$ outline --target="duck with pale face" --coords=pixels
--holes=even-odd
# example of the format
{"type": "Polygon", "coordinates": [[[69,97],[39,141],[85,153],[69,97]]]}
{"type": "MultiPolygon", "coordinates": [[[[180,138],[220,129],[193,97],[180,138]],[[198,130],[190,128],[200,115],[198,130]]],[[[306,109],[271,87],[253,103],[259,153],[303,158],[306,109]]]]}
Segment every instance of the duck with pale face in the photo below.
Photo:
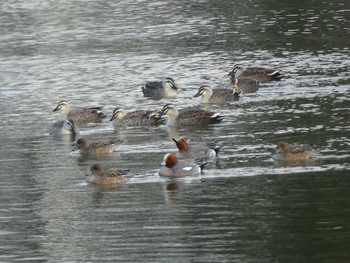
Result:
{"type": "Polygon", "coordinates": [[[215,112],[207,111],[202,109],[196,108],[189,108],[178,110],[176,106],[172,104],[166,104],[161,111],[161,115],[166,115],[167,119],[166,124],[169,126],[173,126],[177,127],[184,126],[206,126],[219,123],[223,120],[223,116],[219,115],[219,113],[215,112]]]}
{"type": "Polygon", "coordinates": [[[169,98],[176,97],[182,90],[176,86],[174,79],[173,79],[169,77],[167,78],[166,78],[161,81],[151,81],[146,83],[142,88],[143,95],[146,97],[151,97],[159,99],[162,98],[169,98]]]}
{"type": "Polygon", "coordinates": [[[75,122],[98,122],[107,116],[102,112],[102,107],[93,107],[83,108],[72,110],[71,111],[70,106],[67,101],[60,101],[57,105],[51,112],[53,115],[53,113],[60,112],[59,119],[61,120],[65,120],[69,119],[74,121],[75,122]]]}
{"type": "Polygon", "coordinates": [[[113,114],[110,120],[114,126],[157,126],[162,124],[166,121],[160,116],[160,112],[155,110],[143,110],[127,111],[123,109],[118,108],[114,108],[113,114]]]}
{"type": "Polygon", "coordinates": [[[227,74],[229,76],[234,79],[239,78],[248,78],[253,79],[262,83],[264,83],[272,81],[280,81],[283,76],[279,71],[271,68],[259,67],[246,67],[242,65],[238,64],[236,65],[235,65],[232,71],[227,74]]]}
{"type": "Polygon", "coordinates": [[[194,98],[201,97],[201,103],[223,103],[235,101],[238,101],[240,93],[233,89],[212,89],[208,86],[204,85],[199,88],[199,89],[197,93],[191,98],[194,98]]]}
{"type": "Polygon", "coordinates": [[[79,133],[79,129],[76,126],[74,121],[72,120],[57,120],[50,126],[49,130],[49,134],[52,135],[75,135],[79,133]]]}

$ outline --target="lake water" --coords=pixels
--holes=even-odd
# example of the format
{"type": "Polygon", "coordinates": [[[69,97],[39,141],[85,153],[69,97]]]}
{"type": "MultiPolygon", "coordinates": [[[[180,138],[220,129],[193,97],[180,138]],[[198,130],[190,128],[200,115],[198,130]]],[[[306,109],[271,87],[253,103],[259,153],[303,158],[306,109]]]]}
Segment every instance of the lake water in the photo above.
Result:
{"type": "Polygon", "coordinates": [[[348,1],[256,1],[135,1],[66,1],[7,0],[1,2],[0,69],[0,125],[1,162],[0,201],[0,261],[48,262],[108,261],[121,262],[349,262],[350,222],[350,70],[349,48],[350,44],[350,7],[348,1]],[[214,88],[227,87],[228,81],[223,74],[231,70],[236,63],[272,67],[280,70],[286,77],[281,81],[264,85],[254,96],[242,96],[240,101],[225,105],[204,106],[226,116],[221,124],[205,128],[114,128],[107,121],[81,128],[80,136],[93,140],[119,138],[125,141],[114,154],[98,159],[81,158],[71,154],[75,138],[48,136],[48,128],[58,117],[48,113],[64,98],[74,107],[102,105],[109,117],[116,106],[128,109],[150,108],[159,110],[168,102],[176,103],[179,108],[198,105],[200,101],[191,99],[200,85],[207,84],[214,88]],[[158,176],[159,165],[165,153],[176,150],[171,138],[185,136],[195,142],[220,141],[224,146],[218,158],[209,164],[202,175],[170,181],[158,176]],[[317,159],[306,164],[284,165],[274,163],[272,157],[278,140],[311,144],[320,149],[317,159]],[[120,188],[104,188],[86,184],[84,176],[91,164],[98,162],[113,168],[130,169],[131,179],[120,188]],[[155,80],[172,76],[183,91],[177,98],[157,100],[143,97],[140,88],[147,80],[155,80]]]}

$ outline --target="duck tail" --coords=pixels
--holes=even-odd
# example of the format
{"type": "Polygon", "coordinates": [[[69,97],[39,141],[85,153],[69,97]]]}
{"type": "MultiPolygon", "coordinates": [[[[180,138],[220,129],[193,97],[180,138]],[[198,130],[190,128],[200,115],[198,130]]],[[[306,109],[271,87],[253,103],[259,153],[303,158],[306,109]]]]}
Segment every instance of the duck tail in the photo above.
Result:
{"type": "Polygon", "coordinates": [[[127,169],[125,170],[117,170],[121,175],[125,175],[131,170],[127,169]]]}
{"type": "Polygon", "coordinates": [[[278,71],[275,71],[270,74],[269,75],[271,78],[271,80],[279,81],[285,76],[278,71]]]}
{"type": "Polygon", "coordinates": [[[204,158],[202,159],[197,159],[194,161],[196,165],[197,164],[200,168],[202,173],[205,167],[208,163],[206,159],[204,158]]]}
{"type": "Polygon", "coordinates": [[[212,124],[219,123],[224,119],[224,116],[222,116],[218,114],[214,114],[211,118],[211,122],[212,124]]]}
{"type": "Polygon", "coordinates": [[[207,143],[208,148],[215,151],[216,156],[217,155],[222,147],[222,145],[220,145],[216,140],[215,142],[211,142],[207,143]]]}
{"type": "Polygon", "coordinates": [[[124,141],[125,140],[118,139],[111,142],[115,144],[115,146],[117,146],[123,143],[124,141]]]}

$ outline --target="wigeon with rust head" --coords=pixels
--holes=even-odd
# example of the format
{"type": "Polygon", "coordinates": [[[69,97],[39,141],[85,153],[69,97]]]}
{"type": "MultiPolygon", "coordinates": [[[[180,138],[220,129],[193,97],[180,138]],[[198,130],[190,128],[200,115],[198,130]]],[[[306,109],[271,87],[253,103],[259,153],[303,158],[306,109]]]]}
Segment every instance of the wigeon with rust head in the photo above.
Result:
{"type": "Polygon", "coordinates": [[[199,175],[205,167],[206,163],[205,159],[195,161],[187,160],[181,160],[177,158],[174,154],[170,153],[169,153],[164,156],[163,162],[163,166],[160,168],[159,173],[160,176],[171,177],[181,177],[195,175],[199,175]]]}

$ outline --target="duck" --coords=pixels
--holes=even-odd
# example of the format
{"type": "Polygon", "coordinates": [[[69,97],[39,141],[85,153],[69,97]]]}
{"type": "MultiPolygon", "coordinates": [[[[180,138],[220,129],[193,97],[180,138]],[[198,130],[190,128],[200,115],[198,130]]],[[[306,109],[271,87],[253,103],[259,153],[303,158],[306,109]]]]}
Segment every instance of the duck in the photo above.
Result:
{"type": "Polygon", "coordinates": [[[180,139],[171,138],[175,143],[179,151],[175,153],[175,156],[179,159],[200,159],[207,158],[205,159],[215,158],[219,152],[222,147],[222,146],[215,142],[210,143],[206,144],[189,145],[188,141],[182,136],[178,138],[180,139]]]}
{"type": "Polygon", "coordinates": [[[168,77],[160,81],[152,81],[146,82],[146,84],[141,88],[143,93],[144,97],[153,97],[158,99],[163,98],[170,98],[175,97],[182,91],[181,89],[177,87],[173,78],[168,77]]]}
{"type": "Polygon", "coordinates": [[[277,144],[277,148],[276,152],[273,157],[273,159],[281,161],[303,161],[313,159],[317,155],[318,151],[318,150],[313,149],[309,146],[305,145],[289,145],[287,142],[283,141],[279,141],[277,144]]]}
{"type": "Polygon", "coordinates": [[[129,112],[123,109],[119,108],[115,108],[112,116],[110,119],[110,123],[111,121],[113,125],[118,126],[124,126],[122,125],[131,126],[155,126],[163,124],[166,120],[162,118],[161,119],[160,112],[156,110],[139,110],[131,111],[129,112]]]}
{"type": "Polygon", "coordinates": [[[242,65],[238,64],[236,64],[233,69],[228,75],[234,78],[241,77],[251,78],[261,82],[262,83],[264,83],[272,81],[279,81],[282,79],[283,75],[277,70],[271,68],[259,67],[246,67],[242,65]]]}
{"type": "Polygon", "coordinates": [[[76,148],[79,149],[79,153],[82,154],[92,155],[97,154],[105,154],[112,153],[118,145],[119,145],[124,141],[122,140],[107,140],[95,142],[91,142],[86,138],[79,138],[76,142],[76,148]]]}
{"type": "Polygon", "coordinates": [[[183,109],[179,110],[177,108],[174,104],[165,104],[161,112],[161,116],[165,115],[168,116],[166,123],[167,126],[173,126],[177,127],[182,126],[204,126],[219,123],[223,120],[224,117],[215,112],[208,111],[201,109],[193,107],[183,109]]]}
{"type": "Polygon", "coordinates": [[[130,171],[128,170],[114,170],[107,168],[104,167],[100,164],[93,164],[90,169],[90,173],[86,174],[87,178],[86,179],[87,182],[102,185],[113,185],[122,184],[126,181],[126,177],[124,176],[130,171]]]}
{"type": "Polygon", "coordinates": [[[258,91],[260,87],[261,82],[254,79],[249,78],[245,77],[237,77],[234,79],[231,78],[231,81],[234,85],[234,89],[238,91],[241,95],[246,94],[254,93],[258,91]]]}
{"type": "Polygon", "coordinates": [[[74,121],[72,120],[56,120],[49,128],[49,135],[75,135],[79,133],[79,129],[76,126],[74,121]]]}
{"type": "Polygon", "coordinates": [[[198,92],[192,97],[193,99],[201,96],[201,103],[222,103],[234,101],[238,101],[239,100],[240,92],[236,92],[236,90],[234,89],[212,89],[208,86],[206,85],[202,85],[198,90],[198,92]]]}
{"type": "Polygon", "coordinates": [[[59,101],[57,105],[51,112],[52,114],[56,112],[60,111],[59,119],[62,120],[72,119],[74,122],[98,122],[102,120],[104,118],[108,116],[102,112],[102,107],[94,107],[82,108],[71,111],[69,103],[66,101],[62,100],[60,101],[59,101]]]}
{"type": "Polygon", "coordinates": [[[198,175],[202,172],[204,168],[207,163],[204,159],[195,161],[195,162],[188,160],[181,160],[176,157],[174,153],[168,153],[164,156],[163,160],[163,164],[164,164],[159,170],[159,175],[161,176],[172,177],[181,177],[194,175],[198,175]]]}

